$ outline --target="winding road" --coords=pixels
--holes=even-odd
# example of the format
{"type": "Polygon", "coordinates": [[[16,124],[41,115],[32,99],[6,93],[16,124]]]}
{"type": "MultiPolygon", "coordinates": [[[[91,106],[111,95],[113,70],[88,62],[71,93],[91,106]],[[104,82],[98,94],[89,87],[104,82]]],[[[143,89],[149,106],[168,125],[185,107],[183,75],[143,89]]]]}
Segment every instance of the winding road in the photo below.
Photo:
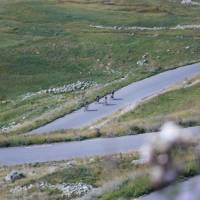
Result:
{"type": "MultiPolygon", "coordinates": [[[[51,132],[56,131],[63,129],[80,128],[90,125],[96,121],[108,116],[117,111],[126,107],[130,105],[136,104],[142,100],[150,96],[158,94],[163,91],[180,82],[184,81],[185,79],[189,79],[196,75],[200,74],[200,63],[193,64],[167,71],[159,74],[131,84],[121,89],[116,92],[116,98],[113,100],[109,100],[108,105],[99,104],[95,103],[90,104],[89,107],[90,111],[86,112],[82,109],[80,109],[74,112],[56,120],[48,124],[34,130],[29,133],[31,134],[39,134],[51,132]]],[[[100,100],[103,101],[103,99],[100,100]]]]}
{"type": "MultiPolygon", "coordinates": [[[[57,143],[53,144],[36,145],[24,147],[0,148],[0,165],[13,165],[38,162],[57,161],[70,159],[77,158],[82,158],[99,155],[99,156],[108,155],[121,152],[126,152],[134,150],[137,150],[150,141],[153,137],[157,137],[159,133],[148,133],[144,134],[128,136],[112,138],[101,138],[82,141],[57,143]]],[[[200,126],[196,127],[183,129],[183,135],[185,132],[189,132],[195,136],[200,134],[200,126]]]]}
{"type": "MultiPolygon", "coordinates": [[[[89,107],[90,111],[86,112],[80,109],[48,124],[32,131],[31,134],[39,134],[47,132],[56,131],[61,129],[78,128],[89,125],[100,119],[128,106],[136,103],[147,97],[158,94],[160,92],[178,83],[191,78],[199,74],[200,74],[200,63],[196,63],[165,72],[131,84],[117,91],[114,101],[109,100],[109,104],[105,105],[94,103],[90,104],[89,107]]],[[[83,158],[88,156],[105,155],[122,152],[126,152],[132,150],[136,150],[148,142],[152,137],[157,135],[157,133],[150,133],[141,135],[128,136],[117,138],[100,138],[91,140],[72,142],[29,146],[27,147],[0,148],[0,165],[13,165],[39,162],[56,161],[75,158],[83,158]]],[[[189,131],[195,135],[200,133],[200,127],[194,127],[184,130],[189,131]]]]}

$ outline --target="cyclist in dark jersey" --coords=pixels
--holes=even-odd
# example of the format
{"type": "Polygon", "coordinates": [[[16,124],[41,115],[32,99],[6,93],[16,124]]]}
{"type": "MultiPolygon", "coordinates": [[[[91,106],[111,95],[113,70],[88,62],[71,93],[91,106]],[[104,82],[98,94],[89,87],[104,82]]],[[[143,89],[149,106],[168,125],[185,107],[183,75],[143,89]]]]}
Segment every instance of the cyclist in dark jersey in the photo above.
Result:
{"type": "Polygon", "coordinates": [[[105,105],[109,104],[108,103],[108,98],[109,97],[105,96],[104,101],[105,105]]]}
{"type": "Polygon", "coordinates": [[[99,103],[100,101],[100,96],[97,96],[96,98],[96,102],[99,103]]]}
{"type": "Polygon", "coordinates": [[[88,111],[89,104],[86,100],[84,107],[84,110],[85,112],[88,111]]]}
{"type": "Polygon", "coordinates": [[[111,99],[114,99],[115,90],[114,92],[114,89],[111,93],[111,99]]]}

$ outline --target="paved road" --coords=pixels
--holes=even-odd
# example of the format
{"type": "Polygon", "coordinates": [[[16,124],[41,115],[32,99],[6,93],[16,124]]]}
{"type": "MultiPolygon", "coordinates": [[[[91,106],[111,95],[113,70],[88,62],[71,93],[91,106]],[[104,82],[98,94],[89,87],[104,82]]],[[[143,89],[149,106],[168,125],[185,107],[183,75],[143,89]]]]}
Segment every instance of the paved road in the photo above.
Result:
{"type": "Polygon", "coordinates": [[[31,134],[40,134],[46,132],[46,133],[63,129],[80,128],[91,124],[98,120],[111,114],[131,104],[137,103],[146,97],[157,94],[175,84],[200,73],[200,63],[194,64],[182,67],[159,74],[143,80],[131,84],[121,89],[116,92],[116,100],[110,101],[110,104],[106,106],[105,105],[93,103],[89,105],[90,110],[89,112],[85,112],[81,109],[74,112],[56,120],[46,125],[32,131],[31,130],[31,134]]]}
{"type": "MultiPolygon", "coordinates": [[[[101,138],[83,141],[72,142],[60,143],[45,145],[37,145],[25,147],[0,148],[0,165],[15,165],[19,164],[40,162],[55,161],[70,159],[75,158],[83,158],[85,157],[99,155],[99,156],[108,155],[121,152],[126,152],[132,150],[136,150],[140,148],[144,145],[149,142],[149,140],[158,135],[158,133],[148,133],[146,134],[128,136],[113,138],[101,138]]],[[[200,135],[200,126],[196,127],[188,128],[183,131],[190,132],[194,135],[200,135]]]]}
{"type": "Polygon", "coordinates": [[[136,200],[199,200],[200,198],[200,176],[196,176],[196,177],[191,178],[183,182],[173,184],[166,188],[159,191],[154,192],[148,195],[139,198],[136,200]],[[188,192],[190,193],[190,197],[182,196],[182,198],[180,197],[180,193],[188,194],[188,192]]]}

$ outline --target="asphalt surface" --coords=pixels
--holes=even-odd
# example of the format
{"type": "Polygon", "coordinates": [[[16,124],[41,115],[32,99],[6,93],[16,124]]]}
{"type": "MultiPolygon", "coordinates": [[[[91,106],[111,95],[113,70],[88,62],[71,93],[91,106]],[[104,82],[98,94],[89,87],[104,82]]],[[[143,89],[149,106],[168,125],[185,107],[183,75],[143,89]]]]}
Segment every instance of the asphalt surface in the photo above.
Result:
{"type": "Polygon", "coordinates": [[[196,176],[196,177],[191,178],[183,182],[173,184],[166,188],[152,193],[148,195],[139,198],[136,200],[199,200],[200,198],[200,176],[196,176]],[[183,195],[180,195],[181,194],[183,195]]]}
{"type": "MultiPolygon", "coordinates": [[[[14,165],[39,162],[56,161],[71,159],[76,158],[82,158],[99,155],[99,156],[108,155],[121,152],[127,152],[133,150],[137,150],[150,141],[153,137],[157,137],[159,133],[148,133],[144,134],[137,135],[112,138],[101,138],[82,141],[72,142],[59,143],[43,145],[36,145],[25,147],[0,148],[0,165],[14,165]]],[[[182,130],[184,135],[187,131],[195,136],[200,134],[200,126],[196,127],[184,129],[182,130]]]]}
{"type": "MultiPolygon", "coordinates": [[[[84,109],[80,109],[74,112],[56,120],[48,124],[34,130],[29,133],[33,134],[38,134],[51,132],[66,129],[77,128],[81,128],[90,125],[96,121],[108,116],[113,113],[119,110],[128,106],[139,102],[145,98],[150,96],[155,95],[172,86],[176,84],[194,76],[200,73],[200,63],[196,63],[165,72],[159,74],[137,82],[135,82],[121,89],[116,92],[114,100],[108,99],[108,105],[93,103],[89,105],[89,111],[85,112],[84,113],[84,109]]],[[[102,103],[105,99],[100,99],[102,103]]]]}

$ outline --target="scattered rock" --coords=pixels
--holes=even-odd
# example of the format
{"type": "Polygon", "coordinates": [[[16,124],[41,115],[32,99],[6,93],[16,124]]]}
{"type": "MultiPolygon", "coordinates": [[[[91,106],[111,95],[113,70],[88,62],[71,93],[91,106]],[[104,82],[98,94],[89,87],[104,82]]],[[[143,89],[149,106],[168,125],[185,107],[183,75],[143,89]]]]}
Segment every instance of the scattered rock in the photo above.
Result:
{"type": "Polygon", "coordinates": [[[192,4],[192,0],[182,0],[181,3],[182,4],[187,5],[191,5],[192,4]]]}
{"type": "Polygon", "coordinates": [[[94,163],[95,162],[95,158],[90,158],[89,161],[89,163],[94,163]]]}
{"type": "Polygon", "coordinates": [[[77,165],[77,162],[74,160],[70,160],[72,161],[68,161],[66,164],[68,168],[71,168],[77,165]]]}
{"type": "Polygon", "coordinates": [[[147,163],[147,160],[143,159],[137,159],[139,160],[134,160],[130,163],[134,165],[139,165],[147,163]]]}
{"type": "Polygon", "coordinates": [[[33,188],[34,186],[35,185],[31,184],[27,186],[17,186],[11,189],[10,192],[14,194],[18,194],[29,190],[33,188]]]}
{"type": "Polygon", "coordinates": [[[17,180],[20,179],[25,178],[25,175],[21,172],[15,171],[13,171],[5,177],[5,181],[12,181],[12,182],[17,180]]]}
{"type": "MultiPolygon", "coordinates": [[[[172,27],[139,27],[141,26],[126,27],[108,26],[96,25],[98,26],[92,25],[90,25],[90,27],[99,29],[116,30],[141,30],[139,31],[148,30],[154,31],[165,30],[177,30],[194,29],[200,29],[200,24],[189,24],[187,25],[179,25],[172,27]]],[[[191,1],[191,3],[182,3],[187,5],[190,4],[195,5],[199,5],[200,7],[200,3],[199,2],[195,2],[191,1]]],[[[182,2],[190,2],[186,0],[184,1],[182,2]]]]}
{"type": "Polygon", "coordinates": [[[193,29],[200,29],[200,24],[191,24],[189,25],[178,25],[174,27],[170,28],[170,30],[180,30],[193,29]]]}
{"type": "Polygon", "coordinates": [[[11,122],[8,124],[6,124],[1,127],[0,128],[0,135],[1,133],[5,134],[12,130],[13,129],[20,126],[21,124],[22,123],[18,123],[14,121],[15,122],[11,122]]]}
{"type": "MultiPolygon", "coordinates": [[[[26,93],[26,94],[22,96],[22,101],[26,100],[30,98],[38,95],[42,95],[47,93],[48,94],[61,94],[69,92],[71,92],[79,90],[84,90],[92,86],[95,86],[96,84],[95,82],[91,81],[77,81],[77,82],[66,85],[59,87],[52,88],[41,90],[37,92],[33,93],[26,93]]],[[[82,74],[82,72],[79,73],[82,74]]]]}
{"type": "Polygon", "coordinates": [[[148,60],[143,58],[144,59],[142,59],[138,61],[137,60],[137,65],[141,66],[145,66],[143,65],[148,64],[148,60]]]}
{"type": "Polygon", "coordinates": [[[63,183],[65,184],[58,184],[54,186],[50,186],[50,188],[55,189],[56,189],[60,190],[63,194],[63,196],[65,196],[69,198],[75,197],[79,197],[83,196],[89,192],[93,187],[91,185],[83,184],[85,183],[71,184],[67,184],[63,183]]]}
{"type": "Polygon", "coordinates": [[[190,46],[186,46],[185,49],[187,50],[191,48],[190,46]]]}
{"type": "Polygon", "coordinates": [[[49,187],[50,185],[46,182],[41,182],[39,183],[35,186],[41,190],[43,190],[49,187]]]}
{"type": "Polygon", "coordinates": [[[1,105],[2,103],[3,105],[9,103],[9,101],[5,100],[1,101],[1,105]]]}
{"type": "Polygon", "coordinates": [[[10,124],[11,126],[16,125],[16,122],[11,122],[10,124]]]}
{"type": "Polygon", "coordinates": [[[90,27],[100,29],[116,30],[156,30],[154,31],[159,30],[167,29],[164,27],[140,27],[136,26],[132,27],[112,26],[95,25],[94,25],[90,25],[90,27]]]}
{"type": "Polygon", "coordinates": [[[41,190],[49,189],[54,190],[58,190],[62,192],[62,195],[68,198],[75,198],[83,196],[93,189],[93,186],[91,185],[86,184],[82,183],[75,183],[77,184],[69,183],[65,183],[53,185],[49,184],[45,182],[41,182],[36,184],[36,188],[40,189],[41,190]]]}
{"type": "Polygon", "coordinates": [[[158,34],[154,34],[153,37],[158,37],[160,35],[158,34]]]}
{"type": "Polygon", "coordinates": [[[92,86],[92,85],[96,85],[93,82],[89,81],[76,81],[78,82],[74,83],[62,86],[63,87],[51,88],[50,88],[44,91],[47,93],[60,94],[68,92],[72,92],[78,90],[84,90],[92,86]]]}
{"type": "Polygon", "coordinates": [[[145,54],[141,57],[144,59],[146,59],[148,55],[148,53],[145,54]]]}

